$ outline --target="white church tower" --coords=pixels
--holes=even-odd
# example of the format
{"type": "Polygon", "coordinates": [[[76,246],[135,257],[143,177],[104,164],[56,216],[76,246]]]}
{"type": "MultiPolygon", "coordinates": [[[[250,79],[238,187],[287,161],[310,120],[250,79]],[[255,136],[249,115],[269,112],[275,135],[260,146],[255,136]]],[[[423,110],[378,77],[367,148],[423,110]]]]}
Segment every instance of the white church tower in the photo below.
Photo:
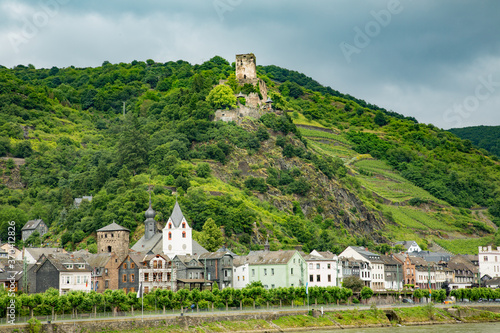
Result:
{"type": "Polygon", "coordinates": [[[193,250],[192,229],[185,218],[177,201],[176,202],[170,218],[168,220],[166,225],[163,230],[163,252],[172,259],[176,255],[193,255],[193,250]]]}

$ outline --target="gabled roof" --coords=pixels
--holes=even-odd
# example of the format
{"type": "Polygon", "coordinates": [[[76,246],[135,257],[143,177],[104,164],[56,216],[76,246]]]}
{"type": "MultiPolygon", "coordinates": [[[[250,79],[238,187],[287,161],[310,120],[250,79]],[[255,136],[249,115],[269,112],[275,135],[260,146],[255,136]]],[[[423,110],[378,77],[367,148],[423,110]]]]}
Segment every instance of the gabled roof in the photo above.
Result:
{"type": "Polygon", "coordinates": [[[180,224],[184,217],[184,216],[178,203],[178,201],[175,202],[174,208],[170,217],[173,223],[176,228],[179,227],[180,224]]]}
{"type": "Polygon", "coordinates": [[[291,259],[299,251],[295,250],[290,250],[286,251],[280,250],[278,251],[256,251],[251,253],[245,257],[249,265],[264,265],[283,264],[287,264],[291,259]]]}
{"type": "Polygon", "coordinates": [[[88,261],[87,262],[92,268],[97,267],[97,268],[101,267],[105,267],[111,258],[112,254],[107,252],[105,253],[91,254],[86,260],[88,261]]]}
{"type": "Polygon", "coordinates": [[[163,236],[162,232],[159,232],[152,236],[149,240],[146,240],[144,234],[134,245],[131,249],[138,252],[152,253],[155,254],[162,253],[163,251],[163,241],[162,243],[163,236]]]}
{"type": "Polygon", "coordinates": [[[233,257],[233,255],[229,252],[222,252],[216,251],[218,252],[209,252],[199,255],[198,258],[199,260],[212,259],[218,259],[222,258],[227,255],[233,257]]]}
{"type": "Polygon", "coordinates": [[[26,248],[23,250],[27,252],[35,259],[33,260],[37,260],[43,255],[47,256],[51,254],[63,254],[67,252],[63,249],[59,248],[26,248]]]}
{"type": "Polygon", "coordinates": [[[380,255],[375,253],[370,252],[367,248],[359,246],[350,246],[350,248],[351,248],[366,259],[370,261],[370,262],[379,261],[380,259],[380,255]]]}
{"type": "Polygon", "coordinates": [[[114,222],[102,228],[97,230],[97,232],[102,232],[119,231],[126,231],[130,232],[130,230],[117,224],[117,223],[114,222]]]}
{"type": "Polygon", "coordinates": [[[43,223],[45,224],[42,219],[36,219],[34,220],[30,220],[23,226],[22,230],[31,230],[35,229],[40,225],[38,224],[43,223]]]}
{"type": "Polygon", "coordinates": [[[414,241],[400,241],[395,243],[396,245],[400,245],[406,249],[407,250],[412,246],[418,246],[418,244],[414,241]]]}
{"type": "Polygon", "coordinates": [[[192,243],[192,251],[193,255],[200,255],[206,253],[208,253],[208,250],[207,250],[196,241],[193,238],[192,243]]]}
{"type": "Polygon", "coordinates": [[[69,254],[59,254],[55,255],[50,255],[41,257],[38,261],[36,265],[39,266],[34,270],[37,271],[48,261],[60,272],[91,272],[92,269],[85,259],[80,257],[75,257],[69,254]],[[81,264],[84,268],[79,268],[81,264]]]}
{"type": "Polygon", "coordinates": [[[304,259],[307,261],[328,261],[337,260],[337,255],[332,253],[329,251],[323,252],[319,252],[315,250],[308,255],[303,255],[304,259]]]}
{"type": "Polygon", "coordinates": [[[383,261],[384,265],[395,265],[393,266],[400,265],[398,266],[402,265],[400,262],[391,256],[389,255],[382,255],[380,256],[382,263],[383,261]]]}
{"type": "Polygon", "coordinates": [[[419,266],[427,266],[428,264],[428,262],[422,258],[415,256],[409,256],[410,261],[412,265],[419,266]]]}
{"type": "Polygon", "coordinates": [[[183,263],[184,265],[188,266],[189,263],[193,261],[197,264],[196,265],[190,267],[204,267],[202,262],[199,261],[196,257],[189,255],[177,255],[171,260],[179,261],[183,263]]]}

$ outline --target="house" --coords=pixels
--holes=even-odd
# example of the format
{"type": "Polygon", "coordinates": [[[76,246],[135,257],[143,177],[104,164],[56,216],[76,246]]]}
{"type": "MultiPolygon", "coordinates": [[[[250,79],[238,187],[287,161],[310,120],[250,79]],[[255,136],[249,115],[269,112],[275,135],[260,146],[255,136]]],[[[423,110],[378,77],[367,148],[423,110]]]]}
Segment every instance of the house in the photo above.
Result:
{"type": "Polygon", "coordinates": [[[365,285],[371,288],[376,291],[379,290],[384,290],[385,282],[384,263],[380,260],[380,255],[370,252],[367,248],[362,247],[348,246],[338,257],[351,257],[357,260],[366,261],[366,263],[361,266],[360,274],[361,274],[360,278],[365,281],[365,285]]]}
{"type": "Polygon", "coordinates": [[[21,230],[22,232],[22,240],[25,241],[29,238],[29,236],[35,232],[36,231],[39,233],[40,237],[49,231],[47,226],[42,219],[36,219],[34,220],[30,220],[25,224],[21,230]]]}
{"type": "MultiPolygon", "coordinates": [[[[146,257],[144,254],[131,251],[124,259],[123,259],[118,267],[118,289],[122,289],[125,293],[132,292],[137,292],[139,288],[140,274],[140,270],[146,266],[144,262],[146,257]]],[[[149,287],[148,289],[144,288],[145,293],[149,292],[149,287]]],[[[146,275],[147,279],[145,280],[150,280],[146,275]]]]}
{"type": "Polygon", "coordinates": [[[185,288],[190,290],[195,289],[203,290],[206,289],[211,289],[212,285],[212,281],[206,279],[207,274],[205,269],[206,267],[199,259],[198,261],[198,256],[184,255],[177,255],[172,259],[172,263],[175,268],[176,272],[177,280],[177,290],[185,288]]]}
{"type": "Polygon", "coordinates": [[[361,274],[360,272],[361,268],[365,262],[366,261],[359,260],[359,261],[351,257],[340,257],[339,255],[339,260],[341,264],[342,270],[342,281],[343,281],[347,278],[352,277],[356,277],[361,279],[361,274]]]}
{"type": "Polygon", "coordinates": [[[249,283],[249,265],[247,261],[246,263],[245,257],[238,256],[233,258],[233,288],[238,289],[242,289],[246,287],[249,283]]]}
{"type": "Polygon", "coordinates": [[[485,247],[481,246],[479,248],[479,271],[482,278],[485,275],[489,275],[491,278],[500,277],[500,247],[495,247],[489,246],[485,247]]]}
{"type": "Polygon", "coordinates": [[[86,259],[92,270],[91,277],[91,290],[101,293],[108,289],[114,290],[118,289],[118,267],[120,263],[117,255],[113,253],[98,253],[89,255],[86,259]]]}
{"type": "Polygon", "coordinates": [[[70,291],[81,291],[90,292],[91,288],[91,274],[92,270],[83,258],[79,258],[68,254],[60,254],[56,255],[43,255],[39,259],[28,272],[29,286],[29,293],[42,293],[51,288],[57,289],[62,296],[70,291]]]}
{"type": "Polygon", "coordinates": [[[233,254],[224,248],[216,252],[210,252],[202,254],[198,256],[198,261],[204,265],[205,271],[205,278],[210,281],[217,282],[219,288],[223,289],[227,287],[232,287],[233,277],[233,254]]]}
{"type": "Polygon", "coordinates": [[[305,286],[307,279],[307,266],[305,261],[301,254],[296,250],[280,251],[258,251],[250,252],[244,259],[249,266],[250,273],[249,278],[249,282],[261,281],[265,289],[272,289],[280,287],[296,287],[305,286]]]}
{"type": "Polygon", "coordinates": [[[402,263],[395,259],[393,255],[379,255],[384,264],[384,274],[385,284],[384,288],[387,290],[401,290],[403,287],[403,267],[402,263]]]}
{"type": "MultiPolygon", "coordinates": [[[[143,260],[144,265],[139,268],[139,283],[142,283],[145,293],[159,289],[166,289],[176,291],[177,281],[177,276],[175,267],[170,259],[165,255],[155,254],[157,255],[147,255],[143,260]]],[[[133,280],[133,277],[129,275],[129,280],[133,280]]]]}
{"type": "Polygon", "coordinates": [[[419,252],[414,252],[410,255],[416,256],[422,258],[427,262],[435,262],[433,263],[442,262],[448,262],[451,258],[452,255],[448,253],[442,252],[421,251],[419,252]]]}
{"type": "Polygon", "coordinates": [[[4,290],[16,292],[22,289],[23,267],[23,261],[14,261],[14,263],[10,260],[2,259],[0,262],[0,285],[4,286],[4,290]]]}
{"type": "Polygon", "coordinates": [[[74,204],[75,208],[79,208],[79,207],[84,200],[90,202],[92,201],[92,195],[90,196],[84,196],[77,198],[74,199],[74,204]]]}
{"type": "Polygon", "coordinates": [[[33,264],[37,262],[42,255],[46,256],[53,255],[63,254],[67,253],[64,249],[60,248],[25,248],[23,251],[19,252],[18,257],[17,255],[16,260],[22,260],[26,259],[27,263],[29,264],[33,264]]]}
{"type": "Polygon", "coordinates": [[[403,247],[406,250],[404,251],[410,254],[414,252],[418,252],[422,251],[422,250],[418,244],[414,241],[398,241],[400,242],[396,242],[395,245],[399,245],[403,247]]]}
{"type": "Polygon", "coordinates": [[[497,277],[490,279],[484,283],[485,287],[494,289],[499,288],[500,288],[500,277],[497,277]]]}
{"type": "Polygon", "coordinates": [[[464,263],[457,260],[451,260],[448,263],[448,268],[454,271],[454,278],[453,282],[449,284],[449,288],[454,289],[471,288],[475,280],[474,272],[464,263]]]}
{"type": "Polygon", "coordinates": [[[9,243],[5,243],[0,246],[0,250],[6,252],[7,252],[9,258],[16,258],[21,257],[21,253],[22,253],[18,248],[14,246],[14,244],[9,243]]]}
{"type": "Polygon", "coordinates": [[[322,287],[333,286],[340,286],[341,279],[339,274],[342,268],[341,262],[339,266],[338,256],[328,251],[326,252],[319,252],[314,250],[308,255],[304,256],[304,260],[306,261],[308,268],[308,286],[318,286],[322,287]]]}
{"type": "Polygon", "coordinates": [[[409,255],[408,254],[404,255],[400,254],[394,254],[392,257],[403,265],[403,286],[407,285],[411,285],[415,286],[416,280],[416,275],[415,266],[410,259],[409,255]]]}

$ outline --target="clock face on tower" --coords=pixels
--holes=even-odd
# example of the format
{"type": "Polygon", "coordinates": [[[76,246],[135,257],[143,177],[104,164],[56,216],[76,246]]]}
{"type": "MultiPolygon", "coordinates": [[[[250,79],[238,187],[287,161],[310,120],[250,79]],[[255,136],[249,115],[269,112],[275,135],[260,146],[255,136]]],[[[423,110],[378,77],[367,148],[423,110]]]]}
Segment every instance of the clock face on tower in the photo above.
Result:
{"type": "Polygon", "coordinates": [[[186,246],[187,248],[186,244],[183,244],[182,247],[183,250],[186,250],[186,246]]]}
{"type": "Polygon", "coordinates": [[[168,246],[168,250],[171,251],[172,250],[172,246],[170,243],[168,246]]]}

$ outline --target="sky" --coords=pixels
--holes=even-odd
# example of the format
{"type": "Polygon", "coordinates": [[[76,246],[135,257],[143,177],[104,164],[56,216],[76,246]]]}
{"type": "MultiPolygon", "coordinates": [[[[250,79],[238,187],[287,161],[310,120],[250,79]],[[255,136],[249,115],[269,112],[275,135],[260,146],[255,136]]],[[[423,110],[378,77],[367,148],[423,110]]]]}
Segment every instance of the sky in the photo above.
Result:
{"type": "Polygon", "coordinates": [[[401,114],[415,117],[420,123],[431,123],[443,129],[482,125],[500,125],[500,0],[320,0],[310,1],[288,0],[42,0],[0,0],[0,65],[10,67],[32,64],[37,68],[64,67],[96,67],[107,61],[115,63],[152,59],[158,62],[185,60],[193,64],[200,64],[218,54],[233,63],[236,53],[255,53],[258,65],[275,65],[304,73],[324,85],[401,114]]]}

